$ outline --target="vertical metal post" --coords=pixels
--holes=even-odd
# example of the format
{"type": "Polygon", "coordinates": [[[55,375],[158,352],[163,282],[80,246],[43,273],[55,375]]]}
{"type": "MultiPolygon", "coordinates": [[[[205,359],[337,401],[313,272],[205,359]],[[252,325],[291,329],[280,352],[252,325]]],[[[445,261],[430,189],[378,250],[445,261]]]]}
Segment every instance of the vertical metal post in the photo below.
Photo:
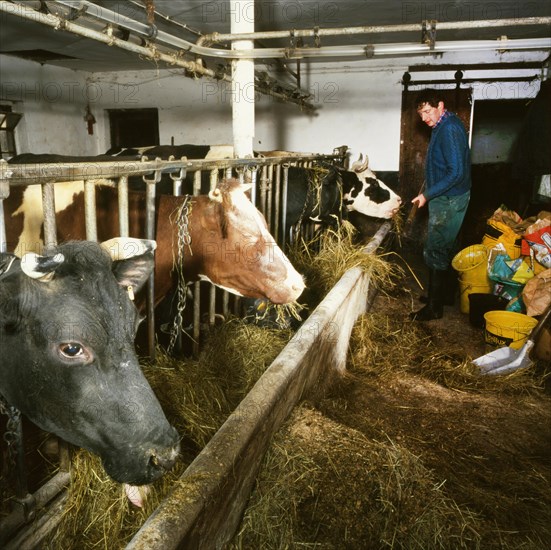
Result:
{"type": "Polygon", "coordinates": [[[261,169],[260,184],[260,198],[258,208],[265,216],[266,214],[266,206],[267,188],[268,184],[267,179],[267,166],[263,165],[261,169]]]}
{"type": "Polygon", "coordinates": [[[283,171],[282,194],[282,227],[283,231],[282,246],[286,246],[288,237],[287,232],[286,222],[287,214],[287,205],[288,183],[288,178],[289,164],[283,164],[283,171]]]}
{"type": "Polygon", "coordinates": [[[283,244],[280,239],[279,232],[280,224],[281,202],[281,165],[274,165],[275,172],[274,193],[274,201],[273,234],[276,242],[283,244]]]}
{"type": "Polygon", "coordinates": [[[266,167],[267,174],[266,179],[267,188],[266,191],[266,206],[265,215],[270,231],[271,231],[273,227],[272,220],[272,206],[273,184],[274,166],[275,165],[271,164],[266,167]]]}
{"type": "MultiPolygon", "coordinates": [[[[161,174],[159,170],[155,175],[153,181],[143,178],[146,182],[146,239],[155,239],[155,207],[156,183],[160,180],[161,174]]],[[[154,287],[154,273],[152,272],[148,280],[147,293],[147,308],[148,330],[148,349],[151,360],[155,360],[155,327],[154,306],[155,302],[154,287]]]]}
{"type": "Polygon", "coordinates": [[[53,249],[57,244],[57,234],[55,214],[55,207],[54,182],[49,182],[42,185],[42,197],[44,221],[44,246],[46,251],[53,249]]]}
{"type": "Polygon", "coordinates": [[[121,237],[129,237],[129,210],[128,187],[128,176],[121,176],[118,181],[118,189],[119,221],[119,232],[121,237]]]}
{"type": "Polygon", "coordinates": [[[257,176],[258,166],[251,166],[249,169],[251,173],[251,181],[252,185],[251,190],[251,201],[255,206],[256,204],[256,198],[257,188],[256,190],[257,176]]]}
{"type": "Polygon", "coordinates": [[[96,206],[96,201],[95,186],[93,180],[85,180],[84,183],[85,218],[86,240],[97,241],[97,229],[96,206]]]}
{"type": "Polygon", "coordinates": [[[0,159],[0,166],[2,169],[2,177],[0,177],[0,252],[7,252],[7,241],[5,224],[4,201],[10,194],[9,179],[7,179],[11,174],[11,172],[5,172],[5,168],[7,167],[7,161],[0,159]]]}
{"type": "Polygon", "coordinates": [[[5,225],[4,203],[4,199],[0,197],[0,253],[7,252],[7,241],[5,225]]]}
{"type": "MultiPolygon", "coordinates": [[[[199,352],[200,337],[201,307],[201,286],[199,281],[194,283],[193,290],[194,299],[193,308],[193,326],[192,330],[193,338],[193,353],[196,357],[199,352]]],[[[201,190],[201,185],[202,171],[198,170],[194,174],[193,193],[195,196],[200,194],[201,190]]]]}
{"type": "MultiPolygon", "coordinates": [[[[215,322],[216,294],[216,288],[214,285],[210,285],[209,298],[209,325],[213,326],[215,322]]],[[[210,189],[213,190],[216,186],[218,182],[218,169],[213,169],[210,173],[210,189]]],[[[222,249],[215,252],[218,253],[223,253],[222,249]]]]}

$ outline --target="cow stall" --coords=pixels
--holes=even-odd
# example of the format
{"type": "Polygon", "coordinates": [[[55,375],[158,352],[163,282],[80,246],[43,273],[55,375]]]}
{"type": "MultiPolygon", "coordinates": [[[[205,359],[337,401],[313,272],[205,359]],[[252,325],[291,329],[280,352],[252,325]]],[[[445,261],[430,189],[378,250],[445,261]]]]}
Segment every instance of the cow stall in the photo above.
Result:
{"type": "MultiPolygon", "coordinates": [[[[176,193],[187,171],[193,173],[194,191],[200,192],[202,174],[207,174],[211,186],[215,186],[219,178],[229,175],[233,169],[240,180],[250,179],[255,183],[253,197],[259,209],[265,213],[269,225],[282,241],[285,237],[281,228],[285,225],[285,212],[280,203],[286,192],[287,176],[290,165],[310,166],[319,160],[343,163],[342,150],[326,156],[262,158],[241,160],[205,161],[183,159],[164,161],[159,160],[151,161],[145,159],[129,167],[128,163],[116,162],[84,166],[77,163],[72,164],[19,166],[2,164],[3,189],[9,192],[8,182],[16,187],[32,181],[36,184],[41,184],[45,218],[44,239],[46,246],[53,246],[56,242],[54,181],[85,178],[85,203],[86,235],[89,240],[97,239],[97,226],[95,220],[95,180],[99,178],[116,178],[115,185],[119,199],[120,236],[128,235],[128,178],[132,175],[143,175],[147,191],[146,237],[153,235],[155,189],[163,171],[170,171],[176,193]]],[[[21,453],[17,453],[19,486],[17,498],[20,505],[10,517],[2,523],[2,535],[9,538],[24,520],[31,519],[41,507],[50,502],[49,511],[42,519],[45,524],[44,531],[48,531],[59,519],[57,512],[62,508],[64,498],[61,490],[69,481],[67,450],[62,445],[64,460],[60,473],[32,496],[27,493],[24,468],[21,453]]],[[[330,312],[326,320],[318,318],[311,327],[303,327],[299,347],[305,346],[304,334],[317,332],[311,328],[327,324],[334,327],[336,312],[330,312]]],[[[194,312],[197,322],[193,325],[199,330],[201,321],[200,316],[201,286],[197,282],[194,291],[194,312]]],[[[12,449],[21,444],[20,426],[14,412],[9,417],[15,421],[10,426],[10,434],[15,434],[12,449]]],[[[210,308],[210,318],[213,322],[218,303],[216,291],[209,289],[206,300],[210,308]]],[[[348,301],[339,299],[322,307],[332,310],[334,304],[338,303],[341,317],[348,301]]],[[[362,304],[362,285],[357,285],[359,290],[354,290],[352,303],[362,304]]],[[[225,292],[221,299],[223,311],[229,311],[230,298],[225,292]]],[[[337,354],[341,356],[346,349],[347,335],[345,330],[337,354]]],[[[325,337],[320,333],[312,340],[311,345],[319,346],[319,338],[325,337]]],[[[315,370],[305,376],[320,378],[320,374],[313,374],[319,366],[307,367],[315,370]]],[[[148,310],[152,311],[151,304],[154,298],[150,290],[148,310]]],[[[300,397],[289,396],[289,404],[300,397]]],[[[311,382],[304,381],[305,392],[311,382]]],[[[358,314],[353,312],[349,318],[354,318],[358,314]]],[[[286,413],[278,413],[282,420],[286,413]]],[[[336,362],[342,365],[342,357],[336,362]]],[[[235,302],[234,311],[239,310],[235,302]]],[[[331,348],[336,343],[331,340],[331,348]]]]}

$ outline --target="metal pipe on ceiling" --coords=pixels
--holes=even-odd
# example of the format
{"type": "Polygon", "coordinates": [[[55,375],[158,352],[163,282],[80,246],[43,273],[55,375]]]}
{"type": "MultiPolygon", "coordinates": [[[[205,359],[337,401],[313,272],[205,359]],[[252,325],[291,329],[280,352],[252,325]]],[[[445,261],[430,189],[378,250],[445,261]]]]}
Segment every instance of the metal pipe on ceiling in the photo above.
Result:
{"type": "MultiPolygon", "coordinates": [[[[143,46],[135,44],[114,36],[112,27],[107,28],[107,32],[92,30],[56,15],[42,13],[21,4],[15,4],[6,0],[0,0],[0,11],[9,14],[40,23],[58,30],[64,30],[83,37],[87,38],[134,53],[154,61],[162,61],[171,66],[180,67],[194,75],[205,76],[218,80],[223,80],[231,84],[231,76],[206,68],[201,64],[194,61],[187,61],[180,57],[190,49],[175,51],[161,51],[154,45],[143,46]]],[[[282,101],[296,104],[305,109],[315,108],[303,98],[295,98],[275,90],[268,86],[264,88],[260,87],[255,88],[260,92],[282,101]]],[[[246,56],[235,55],[237,58],[246,56]]]]}
{"type": "MultiPolygon", "coordinates": [[[[338,28],[295,29],[291,31],[287,30],[281,31],[262,31],[245,34],[217,33],[205,35],[201,38],[201,42],[218,42],[231,41],[239,39],[257,40],[261,39],[296,38],[339,36],[362,34],[373,34],[403,32],[422,32],[423,23],[414,24],[384,25],[359,26],[338,28]]],[[[478,21],[445,22],[431,21],[436,27],[438,31],[447,30],[459,30],[495,27],[510,27],[544,25],[551,25],[551,17],[530,17],[515,19],[498,19],[478,21]]]]}
{"type": "MultiPolygon", "coordinates": [[[[459,47],[462,42],[436,42],[432,48],[428,45],[415,43],[377,44],[369,44],[346,46],[272,48],[233,50],[212,48],[200,45],[206,40],[201,39],[195,44],[162,31],[158,31],[155,37],[155,42],[161,42],[180,49],[187,53],[224,59],[263,59],[278,58],[297,59],[314,57],[323,58],[348,56],[357,57],[384,55],[432,54],[451,51],[488,50],[551,49],[551,38],[516,40],[475,40],[476,46],[471,48],[465,44],[459,47]]],[[[86,0],[75,1],[63,0],[55,0],[57,4],[74,9],[85,9],[87,15],[91,15],[106,22],[120,26],[149,38],[152,26],[134,20],[86,0]]],[[[296,31],[274,31],[281,37],[289,37],[333,35],[368,34],[372,32],[422,30],[422,24],[353,27],[332,29],[319,29],[296,31]]],[[[518,24],[525,25],[551,25],[551,17],[535,17],[537,18],[511,19],[481,21],[437,23],[439,30],[459,29],[492,26],[509,26],[518,24]]],[[[225,35],[234,39],[244,39],[248,36],[255,38],[266,38],[265,33],[248,33],[248,35],[235,34],[225,35]]],[[[222,36],[215,32],[210,38],[222,36]]],[[[2,4],[9,3],[2,0],[2,4]]]]}

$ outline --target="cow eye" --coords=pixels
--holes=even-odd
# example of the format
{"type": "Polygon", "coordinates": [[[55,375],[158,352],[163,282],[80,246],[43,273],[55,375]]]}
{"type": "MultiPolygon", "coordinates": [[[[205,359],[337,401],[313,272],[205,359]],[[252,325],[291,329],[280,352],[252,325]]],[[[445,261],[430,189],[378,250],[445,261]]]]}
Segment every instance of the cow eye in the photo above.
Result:
{"type": "Polygon", "coordinates": [[[84,351],[83,347],[79,344],[74,342],[70,342],[66,343],[59,344],[59,349],[62,355],[68,358],[76,358],[84,356],[84,351]]]}

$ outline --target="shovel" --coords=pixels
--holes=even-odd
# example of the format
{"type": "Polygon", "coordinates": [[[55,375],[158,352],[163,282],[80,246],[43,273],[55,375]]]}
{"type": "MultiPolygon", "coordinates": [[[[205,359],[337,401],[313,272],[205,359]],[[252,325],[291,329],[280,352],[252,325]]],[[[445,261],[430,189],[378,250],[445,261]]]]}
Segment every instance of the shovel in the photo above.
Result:
{"type": "Polygon", "coordinates": [[[474,360],[473,363],[479,367],[482,374],[488,375],[505,374],[521,368],[528,368],[534,363],[530,358],[530,353],[549,318],[551,314],[551,303],[545,311],[539,323],[533,330],[525,344],[519,350],[508,347],[500,348],[489,353],[474,360]]]}

